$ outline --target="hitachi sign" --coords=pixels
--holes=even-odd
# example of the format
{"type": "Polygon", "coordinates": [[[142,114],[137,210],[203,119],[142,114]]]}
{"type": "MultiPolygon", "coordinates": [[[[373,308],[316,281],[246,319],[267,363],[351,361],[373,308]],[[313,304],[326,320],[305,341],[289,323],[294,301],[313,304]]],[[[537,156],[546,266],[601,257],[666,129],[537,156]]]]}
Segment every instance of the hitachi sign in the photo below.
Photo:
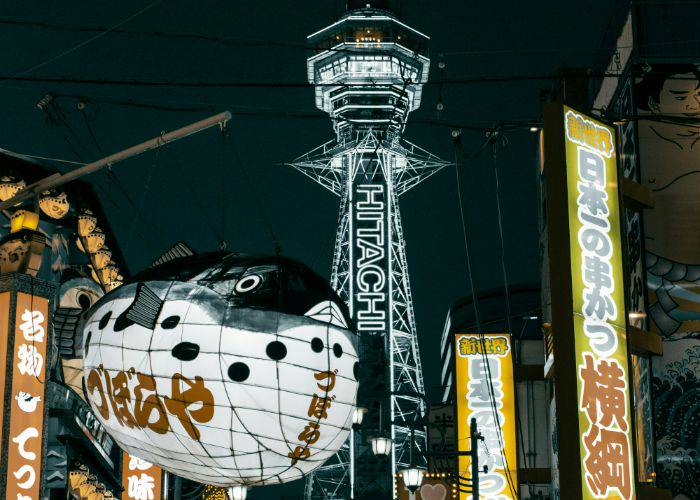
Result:
{"type": "Polygon", "coordinates": [[[354,260],[355,274],[354,315],[359,331],[385,331],[387,326],[387,276],[385,208],[385,186],[381,184],[358,184],[355,188],[355,210],[353,224],[355,236],[354,260]]]}

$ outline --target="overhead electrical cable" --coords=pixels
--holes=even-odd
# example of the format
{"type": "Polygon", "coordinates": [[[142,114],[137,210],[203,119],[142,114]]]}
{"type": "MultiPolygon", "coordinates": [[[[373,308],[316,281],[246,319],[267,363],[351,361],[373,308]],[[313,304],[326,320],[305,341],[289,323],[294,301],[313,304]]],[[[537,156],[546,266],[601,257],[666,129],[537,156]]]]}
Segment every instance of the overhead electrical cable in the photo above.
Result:
{"type": "MultiPolygon", "coordinates": [[[[0,76],[0,83],[10,80],[26,82],[78,84],[117,86],[150,87],[237,88],[313,88],[325,87],[350,88],[356,87],[367,88],[367,84],[334,83],[322,84],[312,84],[306,81],[191,81],[131,79],[123,78],[89,78],[60,76],[0,76]]],[[[616,78],[625,79],[629,77],[627,73],[609,72],[591,72],[586,74],[564,75],[559,73],[523,75],[480,75],[450,79],[421,82],[421,85],[462,85],[518,82],[525,81],[535,81],[616,78]]],[[[696,81],[697,77],[689,77],[674,75],[666,75],[666,79],[680,81],[696,81]]],[[[391,84],[373,83],[373,87],[394,87],[397,85],[391,84]]],[[[25,75],[25,71],[20,74],[25,75]]]]}
{"type": "MultiPolygon", "coordinates": [[[[159,226],[153,224],[147,219],[142,211],[132,197],[115,172],[111,168],[107,168],[106,173],[109,181],[114,183],[127,201],[127,202],[134,210],[136,216],[133,221],[140,219],[145,226],[152,232],[157,233],[163,239],[163,233],[159,226]]],[[[104,156],[104,153],[98,142],[95,134],[83,110],[81,110],[84,120],[84,124],[90,135],[99,154],[104,156]]],[[[70,127],[65,116],[62,121],[66,127],[70,127]]],[[[88,153],[94,160],[96,157],[93,153],[88,153]]],[[[82,144],[82,140],[78,139],[79,143],[82,144]]],[[[86,150],[90,150],[83,145],[86,150]]]]}
{"type": "Polygon", "coordinates": [[[281,252],[282,248],[269,219],[260,200],[257,192],[247,172],[245,165],[241,160],[234,145],[233,140],[231,140],[231,149],[235,159],[236,164],[238,165],[250,192],[260,216],[267,229],[269,235],[274,245],[276,255],[281,252]]]}
{"type": "MultiPolygon", "coordinates": [[[[495,393],[489,361],[486,354],[485,335],[481,327],[478,303],[474,282],[469,248],[468,227],[466,220],[464,207],[461,174],[461,152],[459,146],[459,133],[455,138],[455,165],[459,205],[465,248],[465,254],[474,311],[481,351],[482,360],[486,369],[487,387],[490,405],[502,458],[509,489],[515,498],[519,497],[517,488],[513,481],[506,455],[500,425],[500,420],[495,402],[495,393]]],[[[488,137],[470,158],[477,158],[490,142],[488,137]]]]}
{"type": "MultiPolygon", "coordinates": [[[[504,288],[506,312],[506,328],[512,339],[513,333],[511,322],[512,312],[510,298],[510,293],[505,254],[506,247],[504,235],[501,196],[501,189],[498,168],[498,153],[507,147],[509,143],[507,137],[503,135],[501,127],[498,124],[491,135],[491,140],[493,151],[493,162],[497,215],[497,222],[500,250],[500,261],[504,288]]],[[[519,435],[524,453],[524,438],[519,408],[516,408],[516,416],[519,435]]],[[[535,494],[529,479],[525,473],[525,479],[530,495],[535,494]]],[[[517,401],[518,396],[516,387],[515,397],[517,401]]],[[[522,332],[527,324],[524,323],[522,332]]],[[[527,466],[527,459],[523,456],[527,466]]]]}
{"type": "MultiPolygon", "coordinates": [[[[304,51],[317,49],[309,44],[275,39],[264,40],[260,39],[243,39],[203,33],[179,32],[155,30],[148,30],[126,29],[115,26],[111,28],[100,26],[94,26],[60,23],[39,20],[17,19],[2,17],[0,23],[10,26],[32,27],[62,31],[85,33],[99,33],[109,30],[110,33],[131,36],[206,42],[237,48],[272,47],[283,47],[299,49],[304,51]]],[[[576,47],[523,47],[499,49],[443,50],[434,50],[444,55],[487,55],[537,53],[566,52],[594,52],[632,49],[632,45],[617,45],[604,47],[598,46],[576,47]]],[[[666,46],[682,43],[698,43],[698,39],[690,40],[675,40],[667,42],[661,41],[650,42],[645,45],[657,47],[666,46]]],[[[331,47],[325,50],[334,51],[350,51],[350,49],[339,47],[331,47]]]]}
{"type": "Polygon", "coordinates": [[[87,45],[104,36],[135,18],[163,1],[164,0],[156,0],[118,23],[75,45],[57,54],[46,60],[34,65],[11,76],[4,77],[0,77],[0,85],[5,82],[21,78],[22,76],[47,65],[78,50],[87,45]]]}

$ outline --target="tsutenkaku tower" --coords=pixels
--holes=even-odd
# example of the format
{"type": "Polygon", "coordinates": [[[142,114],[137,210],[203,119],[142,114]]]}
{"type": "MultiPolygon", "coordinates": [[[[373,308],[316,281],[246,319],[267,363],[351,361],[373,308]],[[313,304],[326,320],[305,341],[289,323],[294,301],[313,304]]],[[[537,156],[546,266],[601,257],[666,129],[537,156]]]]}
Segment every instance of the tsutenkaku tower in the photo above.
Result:
{"type": "MultiPolygon", "coordinates": [[[[409,465],[411,426],[425,409],[423,380],[398,198],[448,164],[435,156],[400,138],[409,113],[420,106],[423,85],[428,78],[427,36],[401,22],[391,13],[363,3],[361,8],[352,8],[338,21],[307,37],[313,53],[307,60],[308,79],[315,87],[316,106],[330,115],[337,137],[288,164],[340,197],[340,207],[332,273],[332,286],[347,303],[361,338],[360,405],[368,406],[369,410],[361,427],[339,453],[307,480],[306,498],[358,498],[373,488],[391,495],[394,473],[409,465]],[[383,462],[372,456],[367,439],[381,433],[393,439],[392,454],[383,462]]],[[[419,465],[425,462],[415,450],[425,450],[425,429],[415,429],[414,458],[419,465]]]]}

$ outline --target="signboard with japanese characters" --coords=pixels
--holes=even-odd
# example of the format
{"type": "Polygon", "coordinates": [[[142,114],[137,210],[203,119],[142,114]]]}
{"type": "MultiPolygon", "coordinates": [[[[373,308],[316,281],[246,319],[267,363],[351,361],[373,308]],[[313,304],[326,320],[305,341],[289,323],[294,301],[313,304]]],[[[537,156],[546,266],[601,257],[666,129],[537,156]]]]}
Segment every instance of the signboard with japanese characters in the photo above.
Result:
{"type": "MultiPolygon", "coordinates": [[[[0,339],[6,339],[0,342],[0,367],[6,366],[7,346],[7,339],[9,338],[10,320],[10,292],[2,292],[0,295],[0,339]]],[[[0,396],[0,429],[3,429],[4,419],[4,398],[0,396]]],[[[0,387],[6,388],[6,374],[5,370],[0,369],[0,387]]],[[[2,432],[0,432],[0,456],[4,456],[4,452],[5,444],[2,440],[2,432]]]]}
{"type": "MultiPolygon", "coordinates": [[[[583,498],[621,498],[627,500],[635,498],[634,476],[626,330],[615,141],[614,129],[563,105],[564,122],[572,303],[577,385],[579,441],[583,498]]],[[[558,331],[556,342],[567,342],[567,332],[558,331]]]]}
{"type": "Polygon", "coordinates": [[[11,395],[9,399],[9,432],[7,445],[7,472],[4,498],[22,500],[39,500],[41,487],[47,363],[48,325],[48,299],[20,292],[16,294],[15,323],[15,330],[13,334],[11,395]]]}
{"type": "Polygon", "coordinates": [[[124,489],[122,495],[122,500],[159,500],[162,498],[163,482],[162,480],[163,470],[149,462],[124,452],[123,454],[122,475],[122,484],[124,489]]]}
{"type": "MultiPolygon", "coordinates": [[[[480,494],[486,498],[500,500],[518,499],[517,459],[513,368],[510,336],[506,334],[457,334],[455,338],[455,350],[458,451],[467,453],[470,448],[470,420],[476,417],[477,427],[484,439],[478,454],[480,467],[487,466],[487,472],[479,477],[480,494]]],[[[459,474],[464,477],[471,477],[471,457],[466,454],[459,454],[459,474]]],[[[459,494],[462,500],[472,499],[471,495],[463,492],[459,494]]]]}
{"type": "Polygon", "coordinates": [[[446,473],[426,473],[420,485],[415,492],[412,492],[404,485],[402,474],[398,473],[395,476],[396,492],[395,497],[399,500],[452,500],[458,497],[457,485],[448,477],[446,473]]]}

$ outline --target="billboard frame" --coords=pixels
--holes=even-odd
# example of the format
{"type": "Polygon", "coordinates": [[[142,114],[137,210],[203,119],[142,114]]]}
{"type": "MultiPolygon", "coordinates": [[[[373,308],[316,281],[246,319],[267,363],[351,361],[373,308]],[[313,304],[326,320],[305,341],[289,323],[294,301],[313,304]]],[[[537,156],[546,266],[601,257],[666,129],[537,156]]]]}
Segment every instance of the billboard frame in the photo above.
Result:
{"type": "MultiPolygon", "coordinates": [[[[558,456],[566,459],[558,461],[560,497],[570,499],[592,498],[591,494],[584,496],[586,480],[582,473],[583,449],[581,445],[583,430],[580,426],[579,375],[578,350],[576,340],[576,315],[581,316],[575,308],[574,283],[572,272],[572,255],[568,171],[571,167],[567,163],[567,134],[565,120],[567,109],[585,120],[597,122],[611,131],[613,169],[617,180],[613,188],[606,180],[606,192],[610,189],[616,189],[617,206],[610,208],[610,214],[618,217],[616,223],[619,230],[624,226],[618,211],[623,207],[619,183],[616,128],[595,117],[591,117],[560,102],[550,102],[543,105],[545,178],[546,194],[546,227],[548,232],[549,272],[552,323],[556,418],[558,456]]],[[[629,341],[626,296],[624,289],[617,305],[616,323],[606,320],[611,327],[622,330],[617,338],[622,341],[625,352],[623,367],[625,371],[626,417],[629,428],[628,436],[631,466],[631,498],[635,498],[637,488],[636,451],[634,418],[631,412],[629,341]]],[[[615,285],[623,289],[627,284],[622,243],[613,241],[612,247],[618,244],[620,253],[616,263],[610,262],[610,274],[621,273],[621,282],[615,285]],[[613,268],[620,265],[619,272],[613,268]]],[[[590,422],[588,429],[592,428],[594,424],[590,422]]],[[[614,221],[610,218],[610,228],[614,221]]]]}

